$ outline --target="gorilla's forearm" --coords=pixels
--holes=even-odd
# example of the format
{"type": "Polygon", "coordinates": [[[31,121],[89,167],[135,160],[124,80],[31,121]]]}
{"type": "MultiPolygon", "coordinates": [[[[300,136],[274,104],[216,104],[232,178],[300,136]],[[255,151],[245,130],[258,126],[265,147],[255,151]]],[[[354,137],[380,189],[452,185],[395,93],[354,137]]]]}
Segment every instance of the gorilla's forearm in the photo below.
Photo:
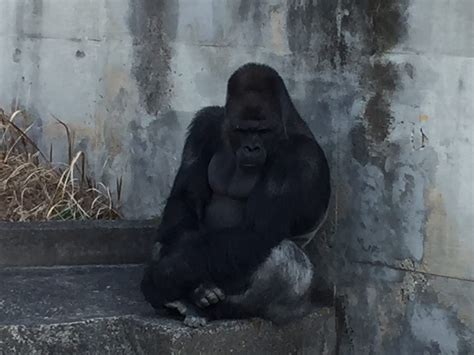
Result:
{"type": "Polygon", "coordinates": [[[164,246],[176,243],[181,238],[187,235],[197,233],[199,230],[199,223],[197,214],[189,207],[185,200],[171,197],[168,200],[167,205],[163,214],[158,231],[157,241],[164,245],[164,246]]]}

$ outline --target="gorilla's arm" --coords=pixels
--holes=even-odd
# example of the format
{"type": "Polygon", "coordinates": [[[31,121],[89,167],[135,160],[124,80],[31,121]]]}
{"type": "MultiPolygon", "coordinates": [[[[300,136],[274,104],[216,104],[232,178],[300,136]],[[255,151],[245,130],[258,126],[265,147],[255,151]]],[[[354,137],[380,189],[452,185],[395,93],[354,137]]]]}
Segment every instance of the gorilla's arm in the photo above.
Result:
{"type": "Polygon", "coordinates": [[[207,177],[207,171],[210,159],[214,154],[221,141],[220,130],[224,114],[223,107],[207,107],[198,112],[190,125],[183,151],[181,164],[165,207],[159,227],[157,240],[164,246],[176,243],[183,237],[197,235],[199,228],[199,221],[202,215],[204,206],[210,196],[210,192],[207,177]]]}

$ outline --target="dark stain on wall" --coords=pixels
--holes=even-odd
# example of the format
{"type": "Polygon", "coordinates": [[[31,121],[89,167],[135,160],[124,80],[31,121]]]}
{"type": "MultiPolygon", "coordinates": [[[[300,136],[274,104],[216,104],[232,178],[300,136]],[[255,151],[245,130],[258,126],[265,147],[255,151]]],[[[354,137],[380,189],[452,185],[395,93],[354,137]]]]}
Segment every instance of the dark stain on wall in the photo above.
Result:
{"type": "Polygon", "coordinates": [[[85,52],[81,50],[77,50],[75,54],[75,57],[79,59],[84,58],[85,56],[85,52]]]}
{"type": "Polygon", "coordinates": [[[344,68],[347,64],[358,60],[360,55],[371,55],[384,53],[395,46],[406,34],[406,27],[408,0],[347,0],[335,1],[289,0],[287,17],[288,39],[290,50],[295,53],[311,51],[317,53],[317,61],[329,61],[333,69],[344,68]],[[356,35],[361,38],[361,43],[352,44],[350,48],[345,38],[345,33],[356,35]],[[350,50],[356,48],[355,52],[350,50]]]}
{"type": "MultiPolygon", "coordinates": [[[[403,40],[406,35],[406,28],[408,1],[404,0],[358,0],[354,2],[348,0],[342,2],[342,8],[347,9],[351,15],[343,17],[342,29],[360,38],[357,50],[360,57],[359,63],[362,67],[361,84],[364,90],[369,94],[364,114],[361,119],[366,131],[368,144],[379,144],[385,141],[391,130],[393,119],[391,108],[392,95],[397,89],[400,83],[399,69],[394,64],[382,60],[381,56],[403,40]],[[367,60],[366,56],[372,56],[372,61],[367,60]]],[[[415,75],[412,67],[407,69],[411,78],[415,75]]]]}
{"type": "Polygon", "coordinates": [[[368,148],[369,142],[367,141],[366,130],[365,126],[360,122],[352,127],[349,135],[351,143],[351,150],[353,158],[359,162],[364,167],[369,161],[369,153],[368,148]]]}
{"type": "Polygon", "coordinates": [[[406,63],[404,67],[406,73],[409,77],[410,79],[414,79],[415,76],[414,69],[413,65],[410,63],[406,63]]]}
{"type": "Polygon", "coordinates": [[[38,0],[33,2],[21,1],[14,2],[15,12],[15,20],[14,31],[16,35],[12,43],[15,47],[12,57],[13,62],[18,63],[22,63],[18,66],[17,79],[11,91],[16,92],[16,96],[11,103],[11,112],[19,109],[23,110],[32,120],[33,126],[29,133],[40,145],[43,138],[42,133],[43,122],[38,112],[36,104],[41,101],[40,96],[41,91],[39,78],[40,74],[40,57],[42,41],[38,40],[32,40],[40,34],[43,24],[43,0],[38,0]],[[24,70],[24,65],[28,65],[28,70],[24,70]]]}
{"type": "Polygon", "coordinates": [[[389,62],[384,63],[377,62],[373,65],[367,65],[364,71],[365,85],[366,89],[371,95],[366,104],[365,111],[363,117],[364,124],[366,129],[367,143],[372,144],[379,144],[385,141],[390,133],[393,120],[391,109],[391,104],[392,96],[399,85],[399,73],[397,67],[393,64],[389,62]]]}
{"type": "Polygon", "coordinates": [[[406,23],[407,19],[407,14],[408,0],[358,0],[355,6],[360,6],[365,10],[368,27],[367,36],[368,43],[371,54],[386,52],[395,46],[406,35],[407,29],[406,23]]]}
{"type": "Polygon", "coordinates": [[[367,133],[372,142],[378,143],[383,142],[389,134],[392,118],[389,98],[379,91],[370,98],[366,106],[364,116],[367,121],[367,133]]]}
{"type": "MultiPolygon", "coordinates": [[[[328,62],[331,69],[336,69],[361,72],[361,85],[367,100],[364,114],[355,124],[351,133],[352,147],[357,159],[364,165],[368,160],[370,147],[384,142],[390,133],[393,120],[391,109],[391,98],[399,83],[398,69],[392,63],[382,63],[380,56],[403,39],[406,34],[406,19],[407,1],[384,0],[330,1],[296,1],[290,0],[288,4],[287,24],[288,28],[288,41],[290,49],[294,54],[312,52],[317,54],[311,57],[311,64],[317,71],[320,62],[328,62]],[[349,46],[344,38],[348,33],[360,39],[349,46]],[[374,57],[373,64],[367,59],[369,55],[374,57]],[[358,136],[364,132],[363,138],[358,136]]],[[[412,67],[409,75],[414,76],[412,67]]]]}
{"type": "MultiPolygon", "coordinates": [[[[242,24],[244,24],[248,21],[257,25],[254,30],[251,35],[246,37],[246,41],[248,42],[248,45],[255,46],[262,46],[262,34],[261,30],[263,26],[262,25],[266,15],[262,11],[262,1],[245,0],[241,0],[239,6],[238,11],[238,15],[242,24]]],[[[242,29],[244,32],[246,31],[242,29]]]]}
{"type": "Polygon", "coordinates": [[[254,1],[250,0],[241,0],[240,3],[238,11],[241,19],[245,21],[250,15],[252,17],[252,21],[257,24],[260,24],[262,20],[261,3],[259,2],[254,1]]]}
{"type": "Polygon", "coordinates": [[[397,88],[398,84],[398,69],[393,63],[389,62],[377,62],[367,68],[367,72],[368,76],[366,79],[368,80],[368,88],[386,94],[390,94],[394,92],[397,88]]]}
{"type": "Polygon", "coordinates": [[[291,52],[303,52],[312,48],[312,37],[320,33],[317,9],[313,1],[307,1],[301,2],[292,0],[288,2],[287,24],[288,32],[288,41],[291,52]]]}
{"type": "Polygon", "coordinates": [[[170,62],[172,55],[172,50],[169,42],[176,37],[178,22],[178,2],[170,0],[163,1],[145,0],[134,1],[132,6],[129,21],[130,30],[134,37],[133,43],[135,58],[133,73],[137,81],[140,92],[140,98],[147,113],[154,115],[159,111],[163,104],[162,100],[169,95],[170,86],[167,77],[170,70],[170,62]]]}
{"type": "Polygon", "coordinates": [[[12,55],[12,58],[13,62],[18,63],[20,62],[21,58],[22,51],[18,48],[15,48],[15,50],[12,55]]]}
{"type": "Polygon", "coordinates": [[[329,60],[333,69],[338,67],[343,67],[347,64],[348,48],[341,30],[342,28],[342,21],[344,17],[344,14],[340,6],[338,6],[337,1],[318,1],[317,4],[316,10],[319,14],[320,18],[320,31],[326,34],[321,53],[324,59],[329,60]],[[323,14],[331,14],[330,16],[326,16],[323,14]]]}
{"type": "Polygon", "coordinates": [[[393,120],[391,109],[391,104],[392,96],[399,84],[399,74],[395,65],[389,62],[385,63],[378,62],[373,65],[367,66],[365,70],[367,79],[367,86],[368,92],[372,92],[371,96],[367,102],[363,118],[366,122],[368,138],[371,143],[379,144],[385,141],[390,133],[393,120]]]}
{"type": "Polygon", "coordinates": [[[317,61],[328,61],[334,70],[339,66],[343,66],[347,63],[348,48],[338,28],[337,16],[342,16],[337,1],[299,1],[293,0],[288,2],[287,24],[288,30],[288,42],[291,51],[295,53],[308,52],[317,52],[317,61]]]}

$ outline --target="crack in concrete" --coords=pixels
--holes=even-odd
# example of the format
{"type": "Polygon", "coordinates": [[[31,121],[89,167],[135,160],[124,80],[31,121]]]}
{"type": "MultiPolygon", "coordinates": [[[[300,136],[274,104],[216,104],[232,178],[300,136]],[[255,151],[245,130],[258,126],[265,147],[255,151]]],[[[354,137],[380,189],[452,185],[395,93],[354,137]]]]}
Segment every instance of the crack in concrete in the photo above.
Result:
{"type": "Polygon", "coordinates": [[[416,269],[410,269],[396,266],[386,263],[378,261],[369,261],[351,260],[351,262],[357,264],[373,266],[378,267],[385,267],[394,270],[407,272],[418,273],[424,275],[443,278],[456,280],[470,282],[474,283],[474,279],[465,278],[453,276],[445,275],[434,273],[423,271],[416,269]]]}

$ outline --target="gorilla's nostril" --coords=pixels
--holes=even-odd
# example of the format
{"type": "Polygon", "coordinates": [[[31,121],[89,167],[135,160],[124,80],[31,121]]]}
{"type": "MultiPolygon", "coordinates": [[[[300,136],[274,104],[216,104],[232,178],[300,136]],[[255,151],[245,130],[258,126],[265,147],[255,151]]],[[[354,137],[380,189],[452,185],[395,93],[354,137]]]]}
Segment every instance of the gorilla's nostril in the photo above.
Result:
{"type": "Polygon", "coordinates": [[[260,151],[260,147],[258,146],[245,146],[244,148],[245,152],[250,153],[256,153],[260,151]]]}

